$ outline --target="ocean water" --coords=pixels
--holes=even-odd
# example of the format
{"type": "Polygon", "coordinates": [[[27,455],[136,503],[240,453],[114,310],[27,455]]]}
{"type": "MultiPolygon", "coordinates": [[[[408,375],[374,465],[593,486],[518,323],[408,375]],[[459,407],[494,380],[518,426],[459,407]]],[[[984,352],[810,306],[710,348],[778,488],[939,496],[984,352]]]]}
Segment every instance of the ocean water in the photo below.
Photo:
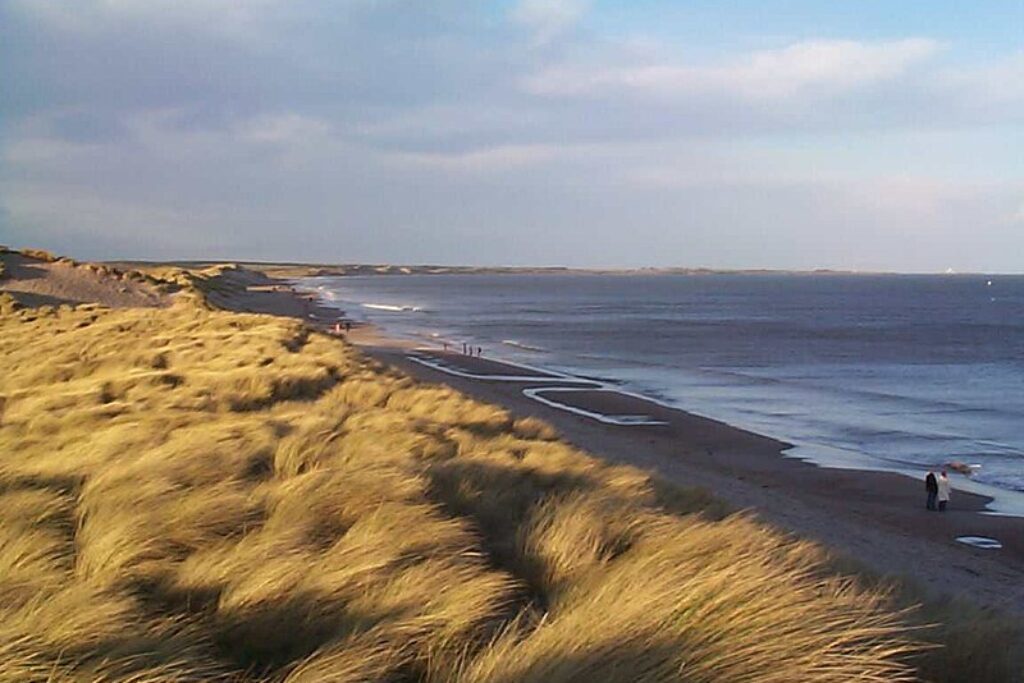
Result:
{"type": "Polygon", "coordinates": [[[794,454],[822,464],[911,472],[954,460],[981,465],[973,480],[1005,489],[1024,491],[1024,276],[656,275],[425,275],[310,278],[304,282],[330,303],[393,334],[435,342],[443,340],[483,347],[486,355],[619,382],[628,389],[688,410],[795,443],[794,454]]]}

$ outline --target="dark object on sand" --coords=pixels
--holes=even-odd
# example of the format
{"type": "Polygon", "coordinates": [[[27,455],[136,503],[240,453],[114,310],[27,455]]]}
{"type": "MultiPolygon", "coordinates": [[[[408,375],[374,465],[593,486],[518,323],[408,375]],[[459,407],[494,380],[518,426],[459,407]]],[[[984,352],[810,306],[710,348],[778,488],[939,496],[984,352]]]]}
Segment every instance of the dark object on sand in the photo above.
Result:
{"type": "Polygon", "coordinates": [[[926,490],[927,494],[926,509],[931,510],[936,510],[936,499],[938,492],[938,483],[934,472],[929,471],[925,478],[926,490]]]}

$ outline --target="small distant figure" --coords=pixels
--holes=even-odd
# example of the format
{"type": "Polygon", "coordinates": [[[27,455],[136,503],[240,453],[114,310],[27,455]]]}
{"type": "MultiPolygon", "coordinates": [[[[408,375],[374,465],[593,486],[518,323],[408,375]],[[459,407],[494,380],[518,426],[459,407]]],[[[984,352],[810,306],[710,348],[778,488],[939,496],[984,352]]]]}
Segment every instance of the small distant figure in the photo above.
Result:
{"type": "Polygon", "coordinates": [[[943,469],[938,477],[937,486],[937,492],[938,510],[942,512],[946,511],[947,505],[950,499],[951,488],[947,473],[945,469],[943,469]]]}
{"type": "Polygon", "coordinates": [[[447,341],[444,341],[443,344],[443,349],[446,353],[448,351],[449,345],[447,341]]]}
{"type": "Polygon", "coordinates": [[[351,322],[346,320],[344,328],[346,333],[347,333],[351,331],[351,322]]]}
{"type": "Polygon", "coordinates": [[[467,345],[464,341],[462,344],[462,351],[463,355],[466,355],[467,353],[467,345]]]}
{"type": "Polygon", "coordinates": [[[479,357],[482,356],[482,347],[479,347],[478,345],[477,350],[477,354],[475,354],[479,357]]]}
{"type": "Polygon", "coordinates": [[[339,335],[342,333],[341,324],[340,322],[336,322],[333,327],[333,330],[332,330],[335,335],[339,335]]]}
{"type": "Polygon", "coordinates": [[[936,476],[933,471],[929,471],[925,477],[926,493],[927,491],[926,509],[932,511],[936,510],[936,503],[938,491],[938,484],[936,476]]]}

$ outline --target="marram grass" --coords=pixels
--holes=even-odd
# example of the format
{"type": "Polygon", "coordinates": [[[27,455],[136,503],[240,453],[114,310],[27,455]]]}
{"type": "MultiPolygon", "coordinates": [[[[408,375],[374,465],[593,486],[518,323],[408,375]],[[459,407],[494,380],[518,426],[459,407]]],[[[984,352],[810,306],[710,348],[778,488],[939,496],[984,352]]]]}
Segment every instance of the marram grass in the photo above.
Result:
{"type": "Polygon", "coordinates": [[[914,665],[930,656],[884,590],[867,589],[832,573],[821,549],[783,536],[748,516],[720,514],[705,494],[670,488],[635,469],[606,465],[560,442],[551,427],[535,419],[513,420],[505,411],[385,369],[344,344],[285,319],[216,311],[183,298],[171,308],[108,310],[93,306],[20,311],[7,300],[0,316],[0,681],[323,681],[532,682],[589,681],[786,682],[915,680],[914,665]]]}

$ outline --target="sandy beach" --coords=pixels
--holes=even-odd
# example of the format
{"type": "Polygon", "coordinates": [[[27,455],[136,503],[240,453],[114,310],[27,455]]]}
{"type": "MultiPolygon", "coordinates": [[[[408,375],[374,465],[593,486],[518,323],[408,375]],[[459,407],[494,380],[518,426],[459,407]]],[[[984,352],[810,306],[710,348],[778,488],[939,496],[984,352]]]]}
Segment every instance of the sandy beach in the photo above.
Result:
{"type": "MultiPolygon", "coordinates": [[[[783,455],[790,444],[629,394],[603,389],[598,383],[579,378],[566,384],[564,376],[507,363],[496,358],[464,356],[459,349],[424,349],[410,341],[391,337],[372,325],[356,324],[345,337],[366,353],[421,380],[444,384],[478,399],[503,406],[518,417],[536,416],[553,424],[567,441],[606,460],[642,467],[678,484],[702,487],[737,510],[750,510],[765,520],[796,535],[820,543],[868,571],[906,578],[931,597],[964,599],[1024,616],[1024,518],[984,514],[989,498],[955,489],[950,509],[942,514],[925,510],[923,482],[899,474],[818,467],[783,455]],[[975,548],[955,540],[962,536],[990,537],[1003,544],[1000,550],[975,548]],[[570,386],[573,392],[544,391],[570,386]],[[601,421],[595,415],[626,419],[601,421]]],[[[220,303],[236,310],[298,317],[329,334],[336,322],[346,320],[344,312],[318,302],[314,292],[304,292],[269,278],[247,283],[220,303]]]]}
{"type": "Polygon", "coordinates": [[[790,532],[818,542],[874,572],[908,578],[930,596],[960,598],[1024,615],[1024,519],[983,514],[988,498],[955,489],[950,510],[942,514],[924,509],[924,483],[899,474],[823,468],[782,455],[788,444],[631,395],[607,391],[539,392],[562,404],[587,413],[648,418],[664,424],[607,424],[586,415],[542,403],[524,394],[544,387],[565,386],[555,378],[526,379],[522,368],[492,359],[466,356],[456,352],[415,350],[415,344],[387,337],[374,327],[359,327],[349,335],[350,341],[380,360],[425,381],[443,383],[479,399],[504,406],[517,416],[536,416],[553,424],[570,443],[608,460],[643,467],[679,484],[703,487],[735,508],[752,510],[762,518],[790,532]],[[955,541],[960,535],[997,538],[1004,546],[999,550],[982,550],[955,541]],[[516,381],[493,379],[520,376],[516,381]],[[444,369],[429,366],[439,360],[444,369]]]}

